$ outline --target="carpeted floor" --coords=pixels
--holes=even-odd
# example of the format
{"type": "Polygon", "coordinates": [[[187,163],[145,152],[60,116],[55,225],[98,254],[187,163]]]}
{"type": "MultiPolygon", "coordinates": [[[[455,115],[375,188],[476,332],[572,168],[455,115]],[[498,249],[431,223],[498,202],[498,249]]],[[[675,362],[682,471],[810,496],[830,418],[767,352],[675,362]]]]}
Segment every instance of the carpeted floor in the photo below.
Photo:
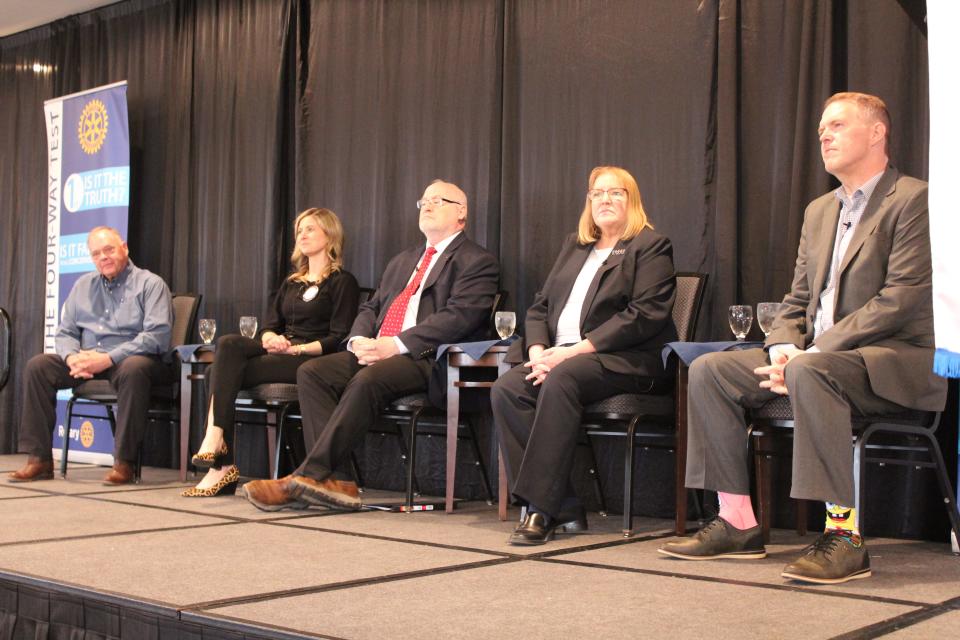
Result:
{"type": "MultiPolygon", "coordinates": [[[[463,504],[456,513],[338,513],[317,509],[300,512],[261,513],[241,498],[184,499],[174,470],[146,469],[142,485],[120,488],[102,487],[103,468],[72,464],[68,478],[18,485],[0,481],[0,579],[52,580],[79,589],[105,593],[171,610],[180,620],[225,627],[262,636],[281,631],[305,637],[364,638],[676,638],[728,636],[742,638],[948,638],[960,635],[960,559],[944,544],[868,538],[874,577],[834,587],[811,587],[781,580],[780,569],[814,538],[776,530],[767,560],[686,563],[656,554],[657,546],[670,537],[671,521],[638,518],[634,538],[621,537],[618,518],[591,515],[589,534],[562,537],[543,547],[517,548],[505,543],[514,522],[499,522],[495,508],[482,503],[463,504]]],[[[0,472],[18,468],[24,456],[0,456],[0,472]]],[[[393,498],[368,491],[364,500],[393,498]]]]}

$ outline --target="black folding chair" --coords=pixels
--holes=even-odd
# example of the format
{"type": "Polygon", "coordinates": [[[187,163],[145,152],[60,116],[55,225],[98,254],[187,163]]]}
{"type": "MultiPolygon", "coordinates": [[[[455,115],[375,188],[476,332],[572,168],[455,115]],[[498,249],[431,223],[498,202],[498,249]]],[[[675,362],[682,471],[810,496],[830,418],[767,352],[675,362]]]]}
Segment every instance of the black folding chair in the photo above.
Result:
{"type": "MultiPolygon", "coordinates": [[[[956,498],[936,435],[941,413],[915,410],[897,414],[877,416],[853,416],[853,427],[855,502],[858,518],[863,513],[864,503],[863,486],[867,464],[891,465],[935,469],[942,496],[954,533],[960,538],[960,514],[957,507],[956,498]]],[[[764,538],[768,541],[771,522],[772,462],[774,458],[789,458],[792,453],[794,418],[789,396],[780,396],[749,412],[756,475],[758,512],[764,538]]],[[[797,530],[801,535],[806,533],[806,501],[800,500],[797,505],[797,530]]]]}
{"type": "MultiPolygon", "coordinates": [[[[83,383],[73,389],[72,396],[68,402],[62,448],[60,470],[61,476],[65,478],[67,473],[67,464],[70,441],[69,433],[74,418],[86,418],[103,419],[103,415],[82,413],[85,409],[94,406],[104,407],[112,433],[116,433],[116,421],[114,409],[117,403],[117,391],[108,380],[94,379],[83,383]]],[[[190,293],[174,293],[172,298],[174,321],[171,333],[171,347],[187,344],[196,321],[197,312],[202,295],[190,293]]],[[[151,406],[148,412],[148,419],[169,422],[179,422],[179,382],[173,382],[169,384],[155,385],[151,390],[151,406]]],[[[135,471],[136,482],[140,482],[142,462],[142,446],[138,453],[135,471]]]]}
{"type": "MultiPolygon", "coordinates": [[[[651,388],[644,393],[615,395],[586,407],[583,412],[584,443],[589,447],[593,465],[591,476],[603,513],[606,509],[591,439],[596,436],[612,436],[625,437],[624,468],[623,536],[630,537],[632,530],[632,516],[634,451],[637,446],[675,451],[676,528],[678,532],[685,529],[687,494],[684,482],[684,471],[686,463],[686,430],[678,432],[675,427],[676,383],[670,382],[666,384],[651,383],[651,388]]],[[[679,340],[690,341],[694,336],[708,276],[702,273],[677,273],[677,292],[672,314],[679,340]]]]}
{"type": "MultiPolygon", "coordinates": [[[[276,479],[279,471],[281,451],[286,453],[292,466],[297,467],[297,458],[289,442],[284,443],[285,431],[289,419],[299,419],[299,401],[296,383],[265,383],[239,391],[235,405],[238,412],[264,415],[264,422],[251,422],[244,420],[237,420],[237,424],[253,424],[266,427],[269,477],[276,479]]],[[[359,301],[361,305],[374,294],[374,289],[361,287],[359,301]]],[[[361,479],[354,463],[358,484],[361,479]]]]}

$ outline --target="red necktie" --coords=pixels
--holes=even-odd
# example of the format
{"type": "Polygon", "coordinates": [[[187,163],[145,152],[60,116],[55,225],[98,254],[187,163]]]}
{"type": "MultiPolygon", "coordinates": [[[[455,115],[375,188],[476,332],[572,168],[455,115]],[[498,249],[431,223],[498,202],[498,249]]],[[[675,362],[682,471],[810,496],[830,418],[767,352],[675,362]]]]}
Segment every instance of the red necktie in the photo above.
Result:
{"type": "Polygon", "coordinates": [[[400,334],[410,299],[417,291],[436,251],[435,247],[428,247],[419,267],[408,285],[394,300],[388,310],[380,329],[380,337],[393,337],[400,334]]]}

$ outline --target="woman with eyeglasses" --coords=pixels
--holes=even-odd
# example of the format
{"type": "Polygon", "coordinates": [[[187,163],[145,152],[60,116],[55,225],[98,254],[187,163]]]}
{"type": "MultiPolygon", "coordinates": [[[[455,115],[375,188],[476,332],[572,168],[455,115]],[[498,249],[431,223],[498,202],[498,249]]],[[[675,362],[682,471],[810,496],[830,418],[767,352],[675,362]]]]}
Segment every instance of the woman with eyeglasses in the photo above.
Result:
{"type": "Polygon", "coordinates": [[[666,377],[660,356],[663,345],[677,338],[671,315],[675,294],[675,274],[670,240],[654,231],[645,214],[636,180],[620,167],[602,166],[592,170],[578,229],[564,244],[549,275],[525,316],[525,338],[512,344],[506,361],[522,363],[497,380],[491,392],[492,409],[514,500],[527,508],[525,515],[508,540],[512,545],[539,545],[550,541],[557,532],[578,533],[587,530],[585,511],[570,482],[583,407],[616,394],[647,391],[666,377]]]}
{"type": "Polygon", "coordinates": [[[336,351],[341,341],[345,339],[357,313],[360,291],[355,277],[342,268],[343,228],[336,214],[328,209],[310,208],[299,214],[294,224],[296,245],[291,258],[294,270],[281,284],[258,339],[232,334],[218,340],[214,361],[209,370],[209,407],[205,436],[198,453],[192,457],[192,465],[210,470],[197,485],[181,493],[186,497],[211,497],[235,492],[240,474],[234,463],[233,439],[236,396],[241,389],[267,383],[296,383],[297,369],[311,358],[336,351]]]}

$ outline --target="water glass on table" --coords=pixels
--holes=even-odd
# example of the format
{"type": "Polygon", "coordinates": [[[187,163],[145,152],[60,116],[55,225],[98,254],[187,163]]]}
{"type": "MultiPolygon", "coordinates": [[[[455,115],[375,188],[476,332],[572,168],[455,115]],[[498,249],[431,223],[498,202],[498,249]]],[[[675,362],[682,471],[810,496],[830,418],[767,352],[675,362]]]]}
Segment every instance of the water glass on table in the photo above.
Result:
{"type": "Polygon", "coordinates": [[[516,316],[515,312],[505,311],[498,311],[495,315],[495,327],[497,332],[501,339],[505,339],[514,334],[516,323],[516,316]]]}
{"type": "Polygon", "coordinates": [[[199,322],[199,334],[205,345],[212,343],[216,333],[216,319],[201,319],[199,322]]]}
{"type": "Polygon", "coordinates": [[[772,329],[773,323],[780,310],[782,304],[777,302],[760,302],[757,306],[757,318],[758,324],[765,336],[769,336],[772,329]]]}
{"type": "Polygon", "coordinates": [[[729,307],[728,319],[731,330],[736,337],[737,341],[744,341],[750,330],[753,320],[753,313],[751,305],[733,305],[729,307]]]}
{"type": "Polygon", "coordinates": [[[258,326],[258,319],[254,316],[241,316],[239,323],[239,328],[242,335],[247,338],[253,339],[256,334],[258,326]]]}

